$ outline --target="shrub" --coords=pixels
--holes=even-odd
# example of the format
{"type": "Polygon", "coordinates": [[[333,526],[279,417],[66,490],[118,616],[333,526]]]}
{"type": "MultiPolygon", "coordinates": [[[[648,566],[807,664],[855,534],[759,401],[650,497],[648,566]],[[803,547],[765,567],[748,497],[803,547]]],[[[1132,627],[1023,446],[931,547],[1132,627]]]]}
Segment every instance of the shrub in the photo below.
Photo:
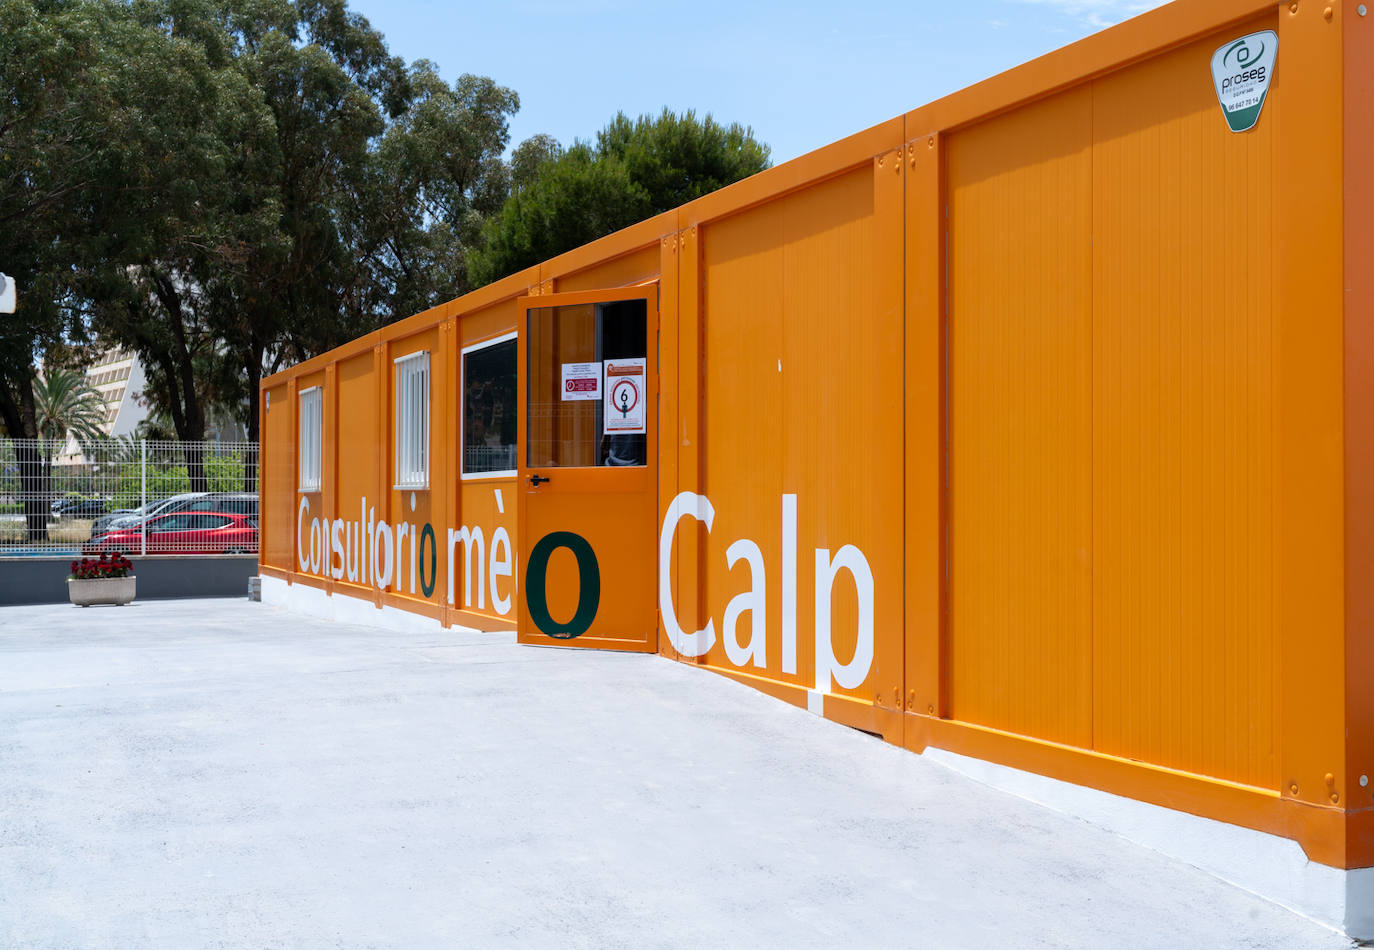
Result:
{"type": "Polygon", "coordinates": [[[98,559],[86,558],[71,562],[69,579],[92,579],[126,577],[132,572],[133,564],[121,554],[102,553],[98,559]]]}

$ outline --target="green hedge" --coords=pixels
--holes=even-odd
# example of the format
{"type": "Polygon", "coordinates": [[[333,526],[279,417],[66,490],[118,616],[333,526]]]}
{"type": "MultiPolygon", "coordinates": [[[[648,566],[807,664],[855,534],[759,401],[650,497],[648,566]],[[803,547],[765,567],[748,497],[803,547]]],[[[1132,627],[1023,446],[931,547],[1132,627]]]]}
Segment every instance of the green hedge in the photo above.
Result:
{"type": "MultiPolygon", "coordinates": [[[[208,491],[223,492],[242,491],[244,481],[244,462],[238,453],[226,456],[206,456],[204,463],[208,491]]],[[[152,500],[192,491],[186,466],[155,465],[150,463],[147,470],[147,497],[152,500]]],[[[141,504],[142,484],[139,464],[134,462],[120,465],[111,507],[115,509],[136,508],[141,504]]]]}

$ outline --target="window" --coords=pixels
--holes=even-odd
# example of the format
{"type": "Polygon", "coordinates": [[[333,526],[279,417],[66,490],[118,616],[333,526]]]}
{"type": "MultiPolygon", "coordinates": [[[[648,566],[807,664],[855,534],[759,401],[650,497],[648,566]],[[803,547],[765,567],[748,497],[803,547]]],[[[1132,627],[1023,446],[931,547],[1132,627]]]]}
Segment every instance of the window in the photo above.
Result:
{"type": "Polygon", "coordinates": [[[465,348],[462,357],[463,393],[462,417],[463,477],[500,475],[513,477],[517,468],[517,341],[514,333],[465,348]]]}
{"type": "Polygon", "coordinates": [[[322,450],[322,390],[318,387],[312,387],[301,392],[299,396],[300,415],[299,424],[299,490],[305,492],[315,492],[321,489],[322,450]]]}
{"type": "Polygon", "coordinates": [[[532,468],[626,466],[644,466],[647,458],[647,420],[651,417],[647,384],[648,356],[647,304],[643,298],[594,304],[568,304],[527,310],[528,331],[526,433],[527,465],[532,468]]]}
{"type": "Polygon", "coordinates": [[[424,488],[428,486],[429,406],[429,352],[422,351],[396,360],[394,364],[395,396],[395,488],[424,488]]]}

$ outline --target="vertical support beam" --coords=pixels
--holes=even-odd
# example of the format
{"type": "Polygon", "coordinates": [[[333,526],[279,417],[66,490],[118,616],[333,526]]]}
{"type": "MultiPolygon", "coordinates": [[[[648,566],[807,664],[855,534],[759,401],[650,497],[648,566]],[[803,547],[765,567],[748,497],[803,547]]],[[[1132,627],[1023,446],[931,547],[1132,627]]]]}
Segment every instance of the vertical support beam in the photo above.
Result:
{"type": "MultiPolygon", "coordinates": [[[[678,426],[674,434],[678,449],[678,491],[705,493],[704,416],[704,299],[701,227],[692,222],[680,234],[678,305],[678,426]]],[[[677,606],[678,620],[684,630],[691,631],[702,628],[707,620],[704,529],[699,525],[683,525],[677,536],[678,564],[677,606]]],[[[703,666],[707,658],[703,656],[692,661],[703,666]]]]}
{"type": "MultiPolygon", "coordinates": [[[[281,408],[289,415],[285,427],[290,444],[290,465],[288,482],[290,489],[292,523],[295,523],[297,507],[299,503],[300,440],[299,431],[299,378],[294,376],[288,380],[286,388],[286,406],[281,408]]],[[[290,531],[290,556],[288,570],[293,574],[300,572],[300,565],[297,533],[294,529],[290,531]]]]}
{"type": "MultiPolygon", "coordinates": [[[[945,237],[947,225],[943,191],[943,137],[936,132],[913,137],[906,145],[905,236],[905,525],[905,681],[907,713],[923,717],[940,717],[946,711],[942,687],[946,531],[944,469],[947,448],[945,426],[945,237]]],[[[918,752],[925,748],[925,730],[912,729],[909,721],[904,743],[918,752]]]]}
{"type": "Polygon", "coordinates": [[[1292,826],[1310,859],[1344,867],[1345,712],[1344,461],[1342,186],[1342,83],[1341,12],[1327,19],[1325,4],[1301,0],[1279,7],[1278,109],[1260,119],[1282,123],[1276,146],[1275,359],[1277,469],[1275,511],[1276,669],[1279,675],[1279,741],[1280,793],[1291,808],[1292,826]]]}
{"type": "MultiPolygon", "coordinates": [[[[332,520],[341,516],[338,507],[338,454],[339,436],[337,364],[331,361],[325,368],[322,397],[321,426],[321,500],[322,516],[332,520]]],[[[324,585],[326,592],[332,596],[335,588],[335,582],[329,569],[331,554],[329,536],[324,537],[324,585]]]]}
{"type": "Polygon", "coordinates": [[[1343,797],[1349,815],[1346,830],[1348,868],[1374,868],[1374,688],[1374,526],[1374,227],[1374,55],[1374,10],[1361,17],[1352,10],[1353,0],[1343,3],[1344,135],[1344,254],[1345,420],[1346,588],[1345,671],[1347,742],[1343,797]]]}
{"type": "MultiPolygon", "coordinates": [[[[140,503],[142,516],[140,520],[140,556],[146,555],[147,493],[147,454],[146,439],[140,439],[140,503]]],[[[261,548],[262,530],[259,534],[261,548]]],[[[258,481],[261,482],[261,474],[258,481]]]]}
{"type": "Polygon", "coordinates": [[[263,501],[265,491],[263,479],[267,469],[267,441],[266,437],[268,409],[265,386],[260,382],[259,391],[255,396],[259,402],[259,432],[256,458],[257,462],[256,483],[259,498],[258,515],[258,557],[259,573],[267,561],[266,551],[270,530],[267,505],[263,501]]]}
{"type": "MultiPolygon", "coordinates": [[[[679,395],[679,267],[682,233],[678,231],[662,237],[660,248],[660,264],[658,354],[659,377],[658,394],[658,522],[661,526],[669,506],[679,491],[678,433],[680,422],[679,395]]],[[[659,613],[659,652],[666,656],[676,657],[676,653],[662,628],[662,617],[659,613]]]]}
{"type": "MultiPolygon", "coordinates": [[[[874,254],[875,312],[873,317],[881,327],[904,327],[906,322],[905,307],[905,195],[908,166],[905,145],[876,156],[873,161],[874,254]]],[[[905,706],[905,625],[900,629],[879,629],[875,631],[873,685],[877,709],[876,725],[887,741],[900,745],[903,740],[903,710],[905,706]]],[[[904,414],[886,432],[905,441],[904,414]]],[[[901,592],[893,591],[887,596],[902,596],[901,592]]]]}
{"type": "MultiPolygon", "coordinates": [[[[390,470],[395,451],[392,439],[390,342],[384,341],[374,346],[374,379],[376,387],[376,404],[378,408],[378,461],[376,477],[376,522],[389,521],[389,511],[391,496],[390,470]]],[[[385,592],[382,588],[376,587],[369,576],[363,580],[372,589],[374,604],[378,609],[383,607],[385,600],[385,592]]],[[[375,571],[372,554],[369,549],[366,560],[369,572],[375,571]]]]}
{"type": "Polygon", "coordinates": [[[442,418],[442,425],[433,427],[439,441],[432,455],[438,467],[431,479],[432,519],[436,532],[436,577],[434,601],[439,607],[440,623],[446,628],[452,626],[451,609],[448,604],[446,592],[437,580],[446,576],[447,545],[444,540],[446,526],[461,525],[459,491],[463,452],[461,441],[461,420],[463,409],[463,381],[457,317],[444,321],[439,327],[439,340],[435,362],[444,368],[442,385],[436,373],[434,391],[437,395],[435,419],[442,418]]]}

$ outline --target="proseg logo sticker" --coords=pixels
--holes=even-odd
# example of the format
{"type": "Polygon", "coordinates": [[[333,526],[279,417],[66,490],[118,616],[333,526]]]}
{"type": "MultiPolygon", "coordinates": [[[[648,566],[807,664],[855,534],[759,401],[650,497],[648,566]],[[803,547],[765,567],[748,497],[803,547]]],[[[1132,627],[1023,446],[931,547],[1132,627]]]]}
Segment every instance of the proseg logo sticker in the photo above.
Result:
{"type": "Polygon", "coordinates": [[[1273,31],[1262,31],[1233,41],[1219,48],[1212,57],[1211,68],[1219,101],[1230,130],[1238,133],[1250,130],[1257,124],[1273,77],[1277,55],[1278,37],[1273,31]]]}

